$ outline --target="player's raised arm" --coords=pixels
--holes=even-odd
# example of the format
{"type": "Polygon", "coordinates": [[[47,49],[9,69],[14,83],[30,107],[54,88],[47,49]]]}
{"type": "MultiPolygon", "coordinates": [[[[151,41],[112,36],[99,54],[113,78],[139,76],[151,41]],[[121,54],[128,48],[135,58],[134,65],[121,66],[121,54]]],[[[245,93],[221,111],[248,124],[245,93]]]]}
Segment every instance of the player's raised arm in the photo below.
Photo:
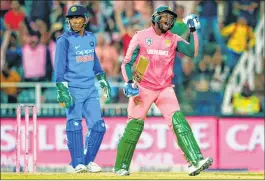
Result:
{"type": "Polygon", "coordinates": [[[139,54],[140,48],[138,37],[138,33],[137,31],[131,40],[124,60],[122,63],[121,68],[123,77],[125,81],[125,82],[132,81],[133,81],[132,72],[132,70],[131,69],[139,54]]]}
{"type": "Polygon", "coordinates": [[[176,50],[181,53],[187,56],[192,57],[192,58],[197,56],[198,54],[198,49],[199,45],[198,36],[196,30],[200,28],[200,25],[197,16],[191,14],[184,18],[184,23],[188,25],[189,29],[190,29],[189,42],[183,39],[182,40],[177,42],[177,46],[176,50]]]}

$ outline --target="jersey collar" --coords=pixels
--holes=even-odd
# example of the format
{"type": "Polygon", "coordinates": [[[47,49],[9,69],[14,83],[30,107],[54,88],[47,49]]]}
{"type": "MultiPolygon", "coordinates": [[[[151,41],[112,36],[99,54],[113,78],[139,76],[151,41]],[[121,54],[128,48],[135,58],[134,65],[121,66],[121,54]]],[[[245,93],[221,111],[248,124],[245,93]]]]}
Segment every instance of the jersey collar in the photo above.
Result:
{"type": "MultiPolygon", "coordinates": [[[[71,30],[70,31],[71,35],[75,35],[73,36],[78,37],[79,35],[79,34],[71,30]]],[[[90,33],[87,31],[85,31],[84,34],[86,36],[90,33]]]]}

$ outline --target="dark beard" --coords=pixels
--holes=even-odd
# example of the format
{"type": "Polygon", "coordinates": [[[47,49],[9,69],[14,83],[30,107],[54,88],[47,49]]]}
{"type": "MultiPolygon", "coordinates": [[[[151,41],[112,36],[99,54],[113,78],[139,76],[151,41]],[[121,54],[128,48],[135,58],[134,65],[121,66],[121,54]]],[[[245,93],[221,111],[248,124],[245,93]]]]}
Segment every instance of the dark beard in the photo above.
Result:
{"type": "Polygon", "coordinates": [[[163,34],[167,32],[167,31],[170,29],[166,30],[162,27],[164,26],[159,23],[158,24],[158,25],[158,26],[160,30],[163,34]]]}

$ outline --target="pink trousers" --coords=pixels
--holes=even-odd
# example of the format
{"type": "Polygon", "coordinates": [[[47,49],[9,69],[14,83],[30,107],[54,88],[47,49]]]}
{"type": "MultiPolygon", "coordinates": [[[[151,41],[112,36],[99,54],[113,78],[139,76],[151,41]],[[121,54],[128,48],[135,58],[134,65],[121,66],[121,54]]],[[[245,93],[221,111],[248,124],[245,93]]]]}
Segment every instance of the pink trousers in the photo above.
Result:
{"type": "Polygon", "coordinates": [[[167,87],[161,90],[157,91],[150,90],[145,88],[138,85],[140,92],[140,94],[136,97],[132,97],[129,99],[128,112],[128,118],[129,120],[134,119],[140,119],[145,120],[147,114],[153,102],[158,107],[162,114],[164,118],[168,123],[168,124],[171,130],[172,128],[172,117],[173,113],[180,110],[180,107],[174,91],[173,87],[167,87]]]}

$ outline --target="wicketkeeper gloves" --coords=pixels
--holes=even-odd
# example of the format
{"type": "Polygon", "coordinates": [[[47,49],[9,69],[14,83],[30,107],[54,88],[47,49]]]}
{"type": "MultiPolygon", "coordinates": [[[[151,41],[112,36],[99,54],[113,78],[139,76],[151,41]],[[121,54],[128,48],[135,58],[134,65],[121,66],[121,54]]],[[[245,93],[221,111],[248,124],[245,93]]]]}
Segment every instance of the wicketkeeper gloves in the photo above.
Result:
{"type": "Polygon", "coordinates": [[[100,86],[103,90],[104,91],[104,95],[109,99],[111,98],[111,89],[109,84],[106,78],[106,74],[104,73],[99,73],[101,74],[97,74],[96,77],[99,82],[100,86]]]}
{"type": "Polygon", "coordinates": [[[124,94],[128,97],[133,97],[138,95],[139,94],[139,90],[137,86],[132,82],[134,81],[128,81],[130,82],[125,83],[123,91],[124,91],[124,94]]]}
{"type": "Polygon", "coordinates": [[[188,24],[188,26],[190,30],[190,32],[194,32],[198,29],[200,29],[200,24],[199,19],[196,15],[192,14],[190,14],[186,16],[183,20],[183,21],[187,26],[188,24]]]}
{"type": "Polygon", "coordinates": [[[73,105],[74,102],[72,97],[69,92],[68,87],[68,86],[67,82],[57,82],[56,85],[58,94],[57,97],[57,101],[59,102],[60,106],[67,108],[68,108],[73,105]]]}

